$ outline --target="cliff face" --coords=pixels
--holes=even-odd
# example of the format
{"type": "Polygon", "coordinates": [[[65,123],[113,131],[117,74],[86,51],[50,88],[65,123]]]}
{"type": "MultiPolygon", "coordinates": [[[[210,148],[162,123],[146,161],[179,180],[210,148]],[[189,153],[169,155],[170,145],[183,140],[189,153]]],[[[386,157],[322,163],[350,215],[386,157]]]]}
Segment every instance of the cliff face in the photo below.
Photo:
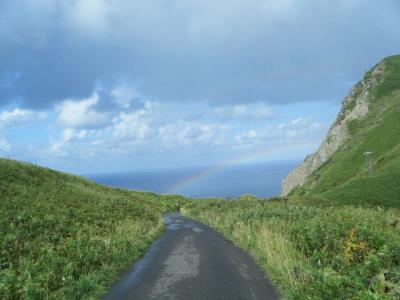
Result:
{"type": "Polygon", "coordinates": [[[324,164],[335,152],[339,150],[344,143],[351,137],[347,126],[350,120],[360,119],[367,115],[371,91],[378,85],[382,78],[385,70],[385,62],[383,61],[377,65],[358,83],[354,86],[350,92],[344,99],[342,103],[342,108],[323,142],[316,153],[307,156],[303,163],[291,172],[282,182],[282,196],[287,196],[296,186],[302,186],[310,175],[324,164]]]}

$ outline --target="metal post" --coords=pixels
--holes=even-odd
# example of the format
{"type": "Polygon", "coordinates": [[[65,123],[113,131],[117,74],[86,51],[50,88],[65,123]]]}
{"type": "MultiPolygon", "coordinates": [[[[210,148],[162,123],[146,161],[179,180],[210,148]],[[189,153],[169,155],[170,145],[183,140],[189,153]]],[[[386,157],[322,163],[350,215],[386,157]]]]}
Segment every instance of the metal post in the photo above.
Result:
{"type": "Polygon", "coordinates": [[[364,167],[365,172],[369,175],[372,175],[372,167],[373,169],[372,162],[372,158],[373,152],[369,151],[365,152],[363,154],[365,158],[365,162],[364,167]]]}
{"type": "Polygon", "coordinates": [[[283,200],[284,200],[285,208],[286,210],[287,206],[287,202],[288,198],[286,197],[284,197],[283,200]]]}

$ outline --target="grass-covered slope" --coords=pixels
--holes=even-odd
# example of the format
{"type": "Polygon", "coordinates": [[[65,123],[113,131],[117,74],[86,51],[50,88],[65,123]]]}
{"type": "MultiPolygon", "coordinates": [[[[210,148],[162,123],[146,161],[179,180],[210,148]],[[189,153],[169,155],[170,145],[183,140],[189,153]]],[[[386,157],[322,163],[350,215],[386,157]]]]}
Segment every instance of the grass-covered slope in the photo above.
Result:
{"type": "Polygon", "coordinates": [[[294,204],[289,200],[286,208],[283,201],[249,200],[226,201],[222,200],[195,201],[182,209],[185,214],[208,224],[221,232],[235,243],[250,252],[267,273],[277,284],[284,299],[400,299],[400,219],[399,210],[390,209],[353,207],[355,206],[319,207],[294,204]]]}
{"type": "MultiPolygon", "coordinates": [[[[292,195],[321,196],[321,199],[327,199],[347,204],[377,205],[395,207],[400,207],[400,56],[394,56],[384,59],[385,69],[382,81],[371,91],[370,95],[368,116],[360,120],[354,120],[347,124],[351,137],[326,163],[309,177],[306,183],[302,187],[295,189],[292,195]],[[372,151],[373,170],[371,174],[365,172],[365,161],[362,153],[372,151]]],[[[364,76],[371,76],[371,71],[364,76]]]]}
{"type": "Polygon", "coordinates": [[[142,255],[151,243],[163,230],[162,213],[176,209],[187,200],[180,197],[168,196],[160,196],[150,193],[128,191],[104,187],[79,177],[66,174],[28,164],[10,160],[0,159],[0,299],[78,299],[99,298],[116,278],[119,272],[128,266],[142,255]]]}

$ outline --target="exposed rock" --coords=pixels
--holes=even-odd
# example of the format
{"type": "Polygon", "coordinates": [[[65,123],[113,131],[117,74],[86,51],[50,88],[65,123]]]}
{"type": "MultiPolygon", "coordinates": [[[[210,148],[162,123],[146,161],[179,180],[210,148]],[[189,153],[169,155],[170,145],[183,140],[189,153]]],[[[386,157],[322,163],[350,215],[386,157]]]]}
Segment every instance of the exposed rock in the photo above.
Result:
{"type": "Polygon", "coordinates": [[[303,163],[293,170],[289,174],[282,182],[282,196],[287,196],[296,186],[302,186],[310,175],[320,167],[348,140],[350,136],[347,125],[349,121],[363,118],[368,112],[368,106],[371,90],[375,88],[380,81],[383,75],[385,67],[384,60],[372,69],[371,73],[365,76],[365,78],[355,85],[350,92],[344,99],[342,103],[342,108],[323,142],[316,153],[307,156],[303,163]]]}

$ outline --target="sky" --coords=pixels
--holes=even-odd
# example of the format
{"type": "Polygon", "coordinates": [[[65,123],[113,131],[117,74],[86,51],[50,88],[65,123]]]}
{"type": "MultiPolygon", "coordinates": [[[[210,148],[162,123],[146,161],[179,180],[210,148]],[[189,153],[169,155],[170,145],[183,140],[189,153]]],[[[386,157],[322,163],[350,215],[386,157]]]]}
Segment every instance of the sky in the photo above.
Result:
{"type": "Polygon", "coordinates": [[[0,156],[27,161],[65,171],[81,174],[264,161],[299,160],[318,148],[340,108],[342,99],[366,71],[386,56],[400,53],[400,0],[341,0],[331,1],[309,0],[100,0],[0,0],[0,156]]]}

